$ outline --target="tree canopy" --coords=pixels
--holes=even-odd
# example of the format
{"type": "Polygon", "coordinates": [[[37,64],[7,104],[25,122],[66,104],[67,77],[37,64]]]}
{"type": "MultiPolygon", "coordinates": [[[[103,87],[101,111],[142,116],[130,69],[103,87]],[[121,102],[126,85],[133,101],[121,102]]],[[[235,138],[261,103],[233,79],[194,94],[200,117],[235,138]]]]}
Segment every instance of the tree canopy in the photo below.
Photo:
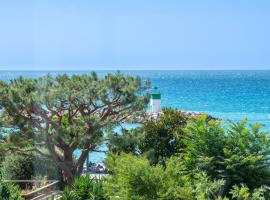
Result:
{"type": "Polygon", "coordinates": [[[10,128],[12,133],[9,137],[15,142],[19,143],[23,142],[22,146],[36,151],[45,155],[40,149],[45,147],[64,175],[66,182],[70,184],[75,177],[81,174],[84,164],[89,152],[95,151],[97,146],[101,142],[104,131],[124,121],[129,117],[134,114],[138,115],[145,107],[148,101],[148,97],[144,92],[149,86],[147,83],[143,84],[140,78],[125,75],[117,71],[114,75],[110,73],[100,79],[95,72],[88,75],[78,75],[68,76],[64,74],[53,77],[49,75],[41,78],[25,78],[21,77],[9,82],[0,82],[0,102],[2,127],[10,128]],[[74,159],[73,155],[74,151],[79,148],[82,150],[78,159],[74,159]]]}
{"type": "Polygon", "coordinates": [[[162,110],[162,114],[159,119],[155,120],[146,120],[142,125],[137,128],[129,130],[123,129],[122,133],[119,134],[117,133],[109,137],[109,148],[111,152],[118,153],[124,152],[129,153],[131,152],[136,155],[145,155],[149,160],[151,164],[155,164],[159,163],[164,164],[168,158],[179,153],[184,149],[184,145],[183,140],[185,137],[185,133],[184,129],[187,123],[188,119],[186,115],[180,111],[168,108],[162,110]]]}

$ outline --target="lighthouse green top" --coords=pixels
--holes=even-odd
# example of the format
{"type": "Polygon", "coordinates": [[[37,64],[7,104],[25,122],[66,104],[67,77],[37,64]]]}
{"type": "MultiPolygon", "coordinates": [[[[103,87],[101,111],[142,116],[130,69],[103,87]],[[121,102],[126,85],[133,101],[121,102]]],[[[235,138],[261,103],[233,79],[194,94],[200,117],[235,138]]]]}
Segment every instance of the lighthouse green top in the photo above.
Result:
{"type": "Polygon", "coordinates": [[[161,94],[159,93],[154,93],[156,94],[151,94],[151,99],[161,99],[161,94]]]}
{"type": "Polygon", "coordinates": [[[157,87],[154,87],[151,92],[151,99],[161,99],[161,95],[160,92],[157,87]]]}

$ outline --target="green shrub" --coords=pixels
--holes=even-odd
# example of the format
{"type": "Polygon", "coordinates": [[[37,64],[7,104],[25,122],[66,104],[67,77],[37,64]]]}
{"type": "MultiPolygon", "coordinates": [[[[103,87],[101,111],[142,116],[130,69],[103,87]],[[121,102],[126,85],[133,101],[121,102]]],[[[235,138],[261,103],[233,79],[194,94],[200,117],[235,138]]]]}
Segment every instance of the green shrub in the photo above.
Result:
{"type": "Polygon", "coordinates": [[[167,108],[169,109],[163,109],[163,115],[156,121],[150,120],[145,122],[142,127],[140,131],[142,132],[143,136],[143,141],[139,145],[140,152],[148,158],[151,164],[165,164],[167,159],[176,154],[180,152],[180,150],[184,148],[183,140],[182,140],[185,136],[184,127],[186,126],[188,119],[185,114],[176,110],[167,108]]]}
{"type": "Polygon", "coordinates": [[[62,200],[105,200],[107,199],[104,192],[103,185],[105,180],[101,179],[96,179],[92,178],[89,176],[82,176],[77,178],[76,178],[70,188],[66,187],[62,195],[62,200]]]}
{"type": "Polygon", "coordinates": [[[19,186],[16,186],[12,184],[5,182],[4,182],[0,180],[0,200],[23,200],[21,196],[20,191],[18,187],[19,186]]]}
{"type": "Polygon", "coordinates": [[[264,186],[258,189],[255,189],[252,193],[250,190],[246,185],[241,184],[239,188],[239,186],[233,186],[233,188],[230,193],[232,195],[232,199],[239,200],[265,200],[270,198],[269,194],[268,194],[269,192],[265,186],[264,188],[264,186]]]}
{"type": "Polygon", "coordinates": [[[33,159],[33,163],[34,167],[33,176],[38,177],[46,177],[50,180],[58,180],[62,179],[62,177],[61,173],[55,163],[52,159],[46,158],[39,156],[34,156],[33,159]]]}
{"type": "Polygon", "coordinates": [[[55,165],[55,164],[51,159],[45,158],[31,154],[27,155],[20,155],[8,154],[2,164],[1,171],[3,178],[3,179],[16,180],[27,180],[32,179],[36,177],[45,177],[45,176],[49,179],[59,179],[60,175],[58,169],[55,165]]]}
{"type": "Polygon", "coordinates": [[[111,155],[106,159],[106,164],[110,172],[110,174],[105,185],[105,190],[110,199],[146,200],[158,199],[175,200],[191,200],[196,199],[205,200],[218,198],[222,190],[222,187],[224,183],[222,180],[216,181],[211,181],[202,173],[191,175],[185,173],[187,169],[180,163],[178,158],[173,157],[169,159],[166,168],[161,165],[150,165],[150,164],[147,158],[133,156],[129,154],[123,154],[121,155],[111,155]]]}
{"type": "MultiPolygon", "coordinates": [[[[6,142],[6,138],[4,133],[1,131],[3,131],[0,127],[0,153],[1,151],[0,156],[0,169],[2,165],[3,160],[4,162],[5,156],[7,151],[5,147],[6,142]]],[[[1,126],[1,121],[0,124],[1,126]]]]}
{"type": "MultiPolygon", "coordinates": [[[[0,168],[2,166],[2,162],[4,161],[6,153],[6,149],[2,143],[3,141],[2,142],[0,137],[0,168]]],[[[0,132],[0,136],[1,138],[1,134],[0,132]]]]}
{"type": "Polygon", "coordinates": [[[115,154],[127,153],[131,153],[135,155],[139,155],[140,154],[139,145],[140,143],[143,139],[143,135],[140,128],[137,128],[129,130],[127,129],[122,129],[120,134],[116,132],[108,135],[108,141],[109,141],[108,145],[109,151],[115,154]]]}
{"type": "Polygon", "coordinates": [[[144,122],[142,126],[135,129],[122,131],[122,134],[114,134],[109,137],[109,150],[114,153],[132,153],[135,155],[143,155],[147,157],[151,164],[165,164],[167,159],[176,154],[180,152],[184,148],[183,139],[185,135],[184,129],[187,123],[188,119],[186,115],[179,111],[174,109],[166,108],[168,109],[163,109],[163,113],[157,121],[149,120],[144,122]]]}
{"type": "Polygon", "coordinates": [[[109,149],[115,154],[108,157],[106,164],[111,174],[106,189],[110,195],[117,194],[120,198],[135,199],[154,199],[159,198],[170,199],[177,199],[181,192],[189,194],[195,199],[199,196],[203,195],[202,199],[210,198],[207,194],[206,190],[212,191],[212,183],[216,184],[216,180],[223,180],[224,184],[219,192],[219,196],[226,196],[231,199],[234,193],[234,198],[243,199],[241,196],[244,190],[248,188],[249,199],[254,199],[264,185],[270,185],[270,134],[261,130],[260,124],[248,125],[246,119],[240,122],[224,124],[220,121],[211,119],[207,116],[201,116],[188,120],[187,124],[181,113],[168,109],[160,119],[156,121],[151,121],[144,123],[142,127],[124,133],[124,135],[114,139],[111,144],[113,148],[109,149]],[[171,174],[180,172],[183,167],[184,176],[177,176],[165,175],[169,169],[169,166],[175,156],[181,165],[176,165],[171,174]],[[186,183],[192,183],[191,188],[180,184],[182,178],[187,178],[186,183]],[[206,173],[207,177],[198,179],[198,175],[206,173]],[[128,156],[122,153],[130,153],[135,156],[128,156]],[[239,194],[237,194],[237,186],[241,188],[239,194]],[[164,186],[156,185],[163,182],[164,186]],[[144,156],[150,161],[150,166],[144,156]],[[203,186],[200,188],[196,187],[199,185],[203,186]],[[241,184],[247,185],[241,187],[241,184]],[[172,188],[169,190],[163,188],[172,188]]]}
{"type": "MultiPolygon", "coordinates": [[[[31,154],[29,155],[19,155],[10,154],[6,155],[5,159],[2,164],[1,171],[2,176],[4,180],[24,180],[41,179],[60,180],[61,182],[61,177],[60,172],[59,172],[57,167],[55,167],[55,163],[48,159],[37,157],[31,154]]],[[[32,188],[33,184],[32,184],[28,182],[21,182],[23,183],[18,183],[18,184],[21,189],[32,188]]]]}
{"type": "Polygon", "coordinates": [[[128,199],[132,200],[139,199],[143,200],[150,199],[157,199],[158,195],[158,190],[159,192],[161,188],[162,176],[162,167],[155,167],[151,168],[147,159],[143,158],[137,158],[132,156],[128,154],[124,154],[119,156],[112,156],[108,157],[106,161],[106,165],[110,171],[109,181],[106,185],[106,191],[111,198],[112,199],[128,199]]]}
{"type": "Polygon", "coordinates": [[[1,172],[2,172],[3,179],[8,180],[27,180],[31,179],[34,173],[34,171],[33,158],[30,156],[16,155],[8,154],[10,155],[6,156],[4,161],[2,164],[1,172]]]}
{"type": "Polygon", "coordinates": [[[252,126],[247,126],[247,121],[243,120],[242,122],[229,124],[228,126],[222,127],[219,121],[207,121],[205,115],[189,122],[187,126],[187,138],[185,141],[186,147],[186,151],[184,155],[185,164],[190,171],[195,174],[204,170],[213,180],[218,179],[224,179],[226,183],[224,194],[228,194],[233,185],[239,185],[243,183],[252,190],[261,186],[270,184],[270,166],[269,162],[270,150],[270,139],[269,134],[261,131],[260,129],[260,125],[256,124],[252,126]]]}
{"type": "Polygon", "coordinates": [[[159,165],[150,165],[148,159],[141,157],[137,157],[130,154],[114,155],[110,154],[106,161],[106,164],[110,171],[110,175],[104,185],[106,193],[110,200],[115,200],[119,199],[128,200],[150,200],[154,199],[165,200],[226,200],[230,199],[241,200],[266,200],[270,199],[268,188],[264,186],[251,189],[242,184],[233,187],[227,195],[224,195],[224,191],[225,181],[221,179],[212,181],[204,172],[193,173],[189,173],[186,167],[183,163],[181,157],[171,157],[168,161],[166,167],[159,165]]]}

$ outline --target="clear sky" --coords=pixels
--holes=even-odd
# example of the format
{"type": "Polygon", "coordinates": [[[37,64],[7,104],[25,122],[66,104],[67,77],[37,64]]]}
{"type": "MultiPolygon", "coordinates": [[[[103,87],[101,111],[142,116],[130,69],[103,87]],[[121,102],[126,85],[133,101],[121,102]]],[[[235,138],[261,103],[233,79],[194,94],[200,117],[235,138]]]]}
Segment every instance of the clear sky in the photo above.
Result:
{"type": "Polygon", "coordinates": [[[11,70],[59,70],[138,69],[247,69],[270,69],[270,0],[264,0],[32,0],[0,0],[0,69],[11,70]]]}

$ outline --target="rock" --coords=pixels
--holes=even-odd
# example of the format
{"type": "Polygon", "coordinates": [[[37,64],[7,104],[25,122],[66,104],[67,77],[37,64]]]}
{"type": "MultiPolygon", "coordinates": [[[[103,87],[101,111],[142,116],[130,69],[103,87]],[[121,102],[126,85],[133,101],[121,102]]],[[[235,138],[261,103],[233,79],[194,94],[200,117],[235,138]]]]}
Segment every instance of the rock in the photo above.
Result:
{"type": "MultiPolygon", "coordinates": [[[[132,123],[143,123],[145,121],[150,120],[155,121],[159,119],[163,114],[162,110],[161,112],[148,112],[141,114],[139,114],[134,117],[128,119],[127,122],[132,123]]],[[[188,111],[178,110],[178,111],[183,113],[187,118],[193,118],[202,115],[207,115],[209,120],[213,119],[214,120],[218,120],[218,119],[205,113],[200,112],[188,111]]]]}

